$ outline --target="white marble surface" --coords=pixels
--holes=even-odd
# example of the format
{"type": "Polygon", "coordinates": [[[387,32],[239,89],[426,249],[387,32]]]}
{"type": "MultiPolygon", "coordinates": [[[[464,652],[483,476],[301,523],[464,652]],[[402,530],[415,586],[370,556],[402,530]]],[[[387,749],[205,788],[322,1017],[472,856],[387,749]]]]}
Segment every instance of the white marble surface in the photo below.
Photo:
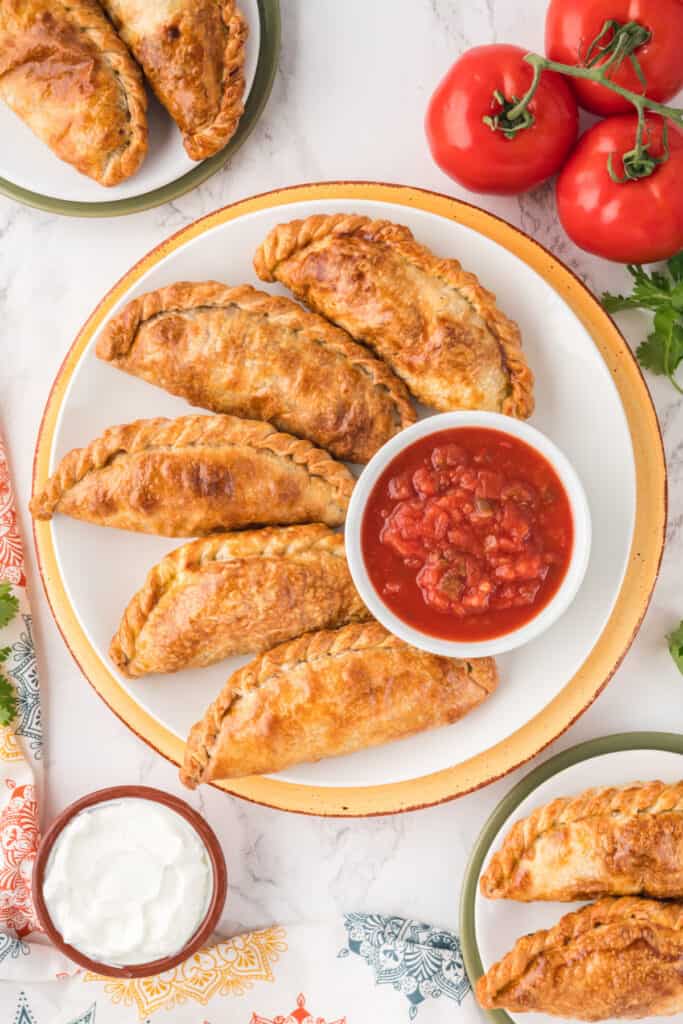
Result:
{"type": "MultiPolygon", "coordinates": [[[[542,44],[543,0],[283,0],[283,51],[272,98],[250,141],[224,171],[193,193],[169,205],[132,217],[95,221],[60,218],[0,200],[0,424],[9,443],[25,538],[30,539],[27,507],[34,443],[48,389],[75,333],[100,297],[134,261],[172,232],[219,206],[278,186],[325,179],[366,179],[414,184],[468,198],[522,227],[565,260],[596,291],[626,287],[626,271],[578,251],[564,236],[555,217],[551,187],[522,198],[474,198],[460,190],[431,163],[421,122],[430,92],[456,56],[471,44],[507,40],[538,49],[542,44]]],[[[223,926],[230,932],[270,922],[321,918],[337,910],[371,909],[412,915],[444,925],[455,926],[462,867],[469,848],[492,807],[523,773],[519,773],[458,802],[417,813],[371,820],[320,820],[275,812],[246,804],[209,789],[192,797],[222,838],[232,881],[223,926]]],[[[42,681],[47,742],[45,822],[81,793],[106,785],[137,781],[180,793],[175,770],[119,723],[85,682],[63,644],[46,605],[29,542],[28,557],[42,681]]],[[[683,402],[665,380],[649,378],[665,437],[670,471],[670,537],[653,603],[636,642],[613,681],[594,706],[544,757],[588,738],[639,728],[676,730],[683,721],[683,682],[665,650],[664,635],[683,615],[680,565],[683,554],[683,402]]],[[[641,340],[647,320],[631,313],[621,321],[633,346],[641,340]]]]}

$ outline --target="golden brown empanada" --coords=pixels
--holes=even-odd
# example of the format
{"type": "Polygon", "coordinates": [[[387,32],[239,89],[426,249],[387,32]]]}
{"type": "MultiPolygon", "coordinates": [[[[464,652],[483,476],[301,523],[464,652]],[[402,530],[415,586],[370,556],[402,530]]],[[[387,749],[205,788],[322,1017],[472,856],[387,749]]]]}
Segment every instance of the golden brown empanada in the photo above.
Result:
{"type": "Polygon", "coordinates": [[[158,99],[166,108],[181,130],[186,151],[192,160],[203,160],[223,148],[234,134],[242,114],[245,82],[243,73],[248,26],[233,0],[101,0],[118,31],[141,65],[158,99]]]}
{"type": "Polygon", "coordinates": [[[354,479],[345,467],[309,443],[280,432],[267,423],[217,415],[145,420],[110,428],[88,446],[68,452],[42,491],[33,497],[30,510],[35,519],[49,519],[59,512],[100,525],[168,536],[190,536],[255,525],[321,521],[333,527],[343,522],[354,479]]]}
{"type": "Polygon", "coordinates": [[[502,1008],[512,1012],[540,1012],[574,1020],[597,1021],[612,1018],[635,1019],[683,1012],[683,902],[664,903],[631,897],[616,899],[606,898],[563,917],[554,928],[521,937],[512,950],[477,982],[476,993],[480,1005],[486,1009],[502,1008]]]}
{"type": "Polygon", "coordinates": [[[180,282],[132,300],[106,327],[97,345],[98,357],[207,409],[265,420],[330,450],[337,458],[365,463],[389,437],[416,419],[404,386],[382,361],[372,357],[367,349],[352,342],[346,333],[287,299],[260,292],[247,285],[231,288],[216,282],[180,282]]]}
{"type": "Polygon", "coordinates": [[[683,781],[670,785],[658,781],[621,788],[608,787],[588,790],[576,797],[557,799],[537,809],[528,817],[515,823],[479,881],[482,894],[490,898],[506,898],[524,901],[539,900],[568,901],[590,899],[606,895],[644,895],[662,898],[683,897],[683,781]]]}
{"type": "Polygon", "coordinates": [[[228,656],[261,651],[307,632],[371,618],[353,586],[346,561],[343,537],[320,523],[216,535],[184,545],[170,554],[151,570],[142,589],[131,599],[109,653],[122,672],[131,677],[209,665],[228,656]]]}
{"type": "Polygon", "coordinates": [[[0,97],[58,157],[106,187],[116,185],[136,173],[147,152],[146,96],[140,71],[97,3],[89,0],[0,0],[0,97]]]}
{"type": "Polygon", "coordinates": [[[298,298],[348,331],[353,338],[376,349],[419,400],[439,410],[486,409],[526,418],[533,411],[533,378],[524,358],[517,326],[497,309],[494,296],[482,287],[475,276],[464,271],[456,260],[440,259],[415,241],[408,227],[355,215],[316,215],[275,227],[255,255],[254,266],[261,280],[283,282],[298,298]]]}
{"type": "Polygon", "coordinates": [[[403,737],[426,729],[456,721],[487,698],[497,685],[497,669],[492,658],[464,660],[443,658],[410,647],[376,623],[347,625],[336,631],[322,631],[279,645],[232,674],[216,701],[189,734],[181,780],[192,789],[202,782],[279,771],[291,765],[343,754],[403,737]]]}

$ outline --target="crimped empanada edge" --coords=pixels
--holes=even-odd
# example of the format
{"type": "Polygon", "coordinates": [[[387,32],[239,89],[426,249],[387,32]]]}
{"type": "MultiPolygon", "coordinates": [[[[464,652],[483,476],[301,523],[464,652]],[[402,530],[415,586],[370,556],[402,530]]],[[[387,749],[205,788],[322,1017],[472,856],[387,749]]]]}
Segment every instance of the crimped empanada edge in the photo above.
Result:
{"type": "Polygon", "coordinates": [[[192,541],[182,545],[168,554],[150,570],[143,585],[131,599],[123,615],[118,629],[111,642],[109,653],[112,660],[124,675],[134,678],[141,674],[128,668],[135,658],[137,641],[154,609],[183,573],[196,571],[206,565],[260,557],[285,559],[322,546],[330,556],[345,558],[343,537],[324,525],[318,523],[280,527],[267,527],[251,530],[227,532],[192,541]]]}
{"type": "Polygon", "coordinates": [[[174,420],[163,418],[135,421],[129,424],[111,427],[86,447],[72,450],[63,457],[54,473],[32,499],[29,508],[34,519],[50,520],[65,493],[92,472],[102,469],[117,454],[133,454],[146,449],[191,447],[200,445],[215,446],[222,444],[250,446],[255,450],[265,450],[305,467],[310,475],[319,477],[332,487],[343,506],[347,503],[355,482],[347,468],[336,461],[326,452],[307,441],[279,431],[264,421],[242,419],[222,414],[201,416],[188,415],[174,420]]]}
{"type": "Polygon", "coordinates": [[[146,156],[148,147],[147,98],[142,75],[133,58],[102,10],[86,0],[72,0],[67,4],[60,4],[80,29],[93,39],[101,58],[110,68],[125,99],[129,130],[127,143],[119,148],[108,160],[104,173],[94,179],[106,187],[112,187],[131,177],[139,168],[146,156]],[[93,24],[93,5],[106,23],[101,27],[93,24]]]}
{"type": "Polygon", "coordinates": [[[401,429],[415,422],[416,414],[404,384],[383,361],[355,341],[341,328],[284,296],[275,296],[247,284],[231,286],[216,281],[208,280],[200,282],[180,281],[134,298],[105,325],[96,347],[96,355],[103,360],[126,371],[126,358],[134,345],[138,332],[145,323],[157,316],[175,311],[184,312],[201,307],[212,306],[219,308],[234,305],[243,311],[270,318],[275,323],[281,321],[286,329],[301,336],[305,341],[321,345],[342,358],[370,379],[373,388],[386,392],[394,408],[397,425],[401,429]]]}
{"type": "Polygon", "coordinates": [[[507,893],[507,883],[512,876],[517,865],[537,840],[550,830],[593,818],[609,815],[628,816],[638,814],[652,814],[683,811],[683,781],[673,784],[653,781],[648,783],[634,783],[621,787],[603,787],[591,788],[573,797],[559,798],[537,808],[525,818],[515,823],[506,836],[499,851],[494,854],[480,880],[480,892],[489,898],[504,898],[507,893]]]}
{"type": "Polygon", "coordinates": [[[676,931],[683,931],[683,901],[664,903],[659,901],[628,896],[616,898],[607,897],[564,916],[553,928],[522,936],[509,953],[491,967],[478,981],[476,987],[476,995],[481,1008],[490,1009],[497,1007],[499,994],[508,986],[521,978],[536,958],[557,948],[566,947],[574,940],[597,927],[630,921],[667,928],[676,931]]]}
{"type": "MultiPolygon", "coordinates": [[[[181,781],[190,788],[194,788],[206,779],[213,754],[213,748],[218,739],[224,719],[239,694],[264,686],[280,673],[302,662],[312,662],[326,657],[335,658],[352,651],[394,647],[410,649],[408,645],[375,621],[360,623],[352,623],[335,630],[322,630],[305,634],[293,640],[280,644],[254,659],[231,676],[216,700],[210,705],[202,719],[193,726],[187,741],[184,763],[180,773],[181,781]]],[[[466,667],[468,677],[488,696],[497,686],[498,674],[495,662],[492,658],[454,659],[466,667]]]]}
{"type": "Polygon", "coordinates": [[[183,142],[187,153],[192,160],[199,161],[209,158],[225,146],[235,134],[244,111],[244,96],[246,87],[244,68],[249,27],[246,19],[234,0],[223,0],[222,19],[227,31],[227,37],[223,60],[223,76],[221,102],[218,112],[211,122],[191,132],[183,132],[183,142]]]}
{"type": "Polygon", "coordinates": [[[510,393],[503,399],[501,411],[524,419],[533,413],[533,374],[524,357],[518,326],[497,307],[494,295],[482,286],[475,275],[464,270],[457,260],[439,258],[426,247],[416,241],[408,227],[385,220],[373,220],[365,216],[352,214],[320,214],[278,225],[272,229],[255,254],[254,267],[257,276],[264,281],[276,281],[278,265],[315,242],[330,235],[349,235],[360,233],[369,240],[392,243],[406,260],[418,268],[437,277],[458,291],[487,324],[497,340],[510,382],[510,393]]]}

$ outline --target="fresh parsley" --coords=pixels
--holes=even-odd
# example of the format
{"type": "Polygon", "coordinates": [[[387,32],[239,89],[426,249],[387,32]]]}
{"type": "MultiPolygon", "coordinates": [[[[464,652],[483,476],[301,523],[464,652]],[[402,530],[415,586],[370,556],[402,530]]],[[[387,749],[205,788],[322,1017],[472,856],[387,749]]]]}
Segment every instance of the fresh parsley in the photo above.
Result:
{"type": "Polygon", "coordinates": [[[626,267],[633,279],[632,295],[627,296],[604,293],[601,300],[609,313],[635,308],[647,309],[654,312],[653,330],[637,349],[636,355],[642,366],[655,374],[667,376],[676,390],[683,395],[683,388],[675,378],[676,370],[683,360],[683,250],[666,262],[666,270],[647,273],[642,266],[630,265],[626,267]]]}
{"type": "Polygon", "coordinates": [[[669,650],[674,661],[680,672],[683,674],[683,619],[677,629],[667,636],[669,650]]]}
{"type": "MultiPolygon", "coordinates": [[[[15,692],[11,683],[2,670],[2,666],[9,658],[11,654],[11,647],[5,646],[0,649],[0,726],[8,726],[15,717],[17,712],[17,704],[15,692]]],[[[0,586],[0,628],[7,626],[17,615],[19,608],[18,600],[11,590],[9,582],[2,582],[0,586]]]]}
{"type": "Polygon", "coordinates": [[[11,586],[7,581],[0,583],[0,628],[7,626],[15,617],[18,612],[19,606],[18,600],[11,590],[11,586]]]}

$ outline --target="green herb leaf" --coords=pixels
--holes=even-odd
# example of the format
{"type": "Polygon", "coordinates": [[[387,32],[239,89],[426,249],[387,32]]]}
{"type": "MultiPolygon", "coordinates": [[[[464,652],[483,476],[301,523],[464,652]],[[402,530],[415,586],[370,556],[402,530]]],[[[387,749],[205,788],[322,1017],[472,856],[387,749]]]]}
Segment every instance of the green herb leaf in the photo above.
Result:
{"type": "Polygon", "coordinates": [[[607,292],[602,295],[603,306],[610,312],[617,312],[624,309],[639,308],[657,310],[663,306],[679,309],[683,308],[683,251],[667,262],[668,273],[652,271],[649,275],[642,266],[628,264],[627,269],[634,281],[633,290],[630,296],[616,295],[607,292]]]}
{"type": "Polygon", "coordinates": [[[677,282],[683,281],[683,250],[667,261],[667,268],[669,273],[674,281],[677,282]]]}
{"type": "Polygon", "coordinates": [[[648,274],[642,266],[631,265],[627,268],[634,281],[632,294],[628,296],[605,293],[602,298],[603,304],[610,313],[635,308],[649,309],[654,312],[654,329],[637,349],[637,358],[643,367],[658,375],[666,375],[676,389],[683,395],[683,388],[675,378],[676,370],[683,360],[683,250],[667,261],[666,272],[655,270],[648,274]]]}
{"type": "Polygon", "coordinates": [[[649,335],[647,339],[638,346],[636,353],[638,360],[643,367],[658,375],[665,374],[664,361],[664,350],[656,334],[654,332],[649,335]]]}
{"type": "Polygon", "coordinates": [[[10,682],[4,675],[0,674],[0,726],[8,726],[16,716],[17,712],[17,702],[14,690],[10,682]]]}
{"type": "MultiPolygon", "coordinates": [[[[14,688],[6,676],[0,671],[0,726],[8,726],[17,714],[17,702],[14,688]]],[[[17,598],[12,592],[10,582],[1,582],[0,587],[0,628],[7,626],[16,616],[19,610],[19,602],[17,598]]],[[[0,665],[4,664],[9,658],[11,654],[11,646],[3,646],[0,650],[0,665]]]]}
{"type": "Polygon", "coordinates": [[[677,629],[667,636],[667,640],[670,653],[681,674],[683,674],[683,619],[677,629]]]}
{"type": "Polygon", "coordinates": [[[15,595],[12,594],[10,585],[7,581],[0,584],[0,629],[6,626],[13,620],[17,614],[19,609],[19,602],[15,595]]]}

